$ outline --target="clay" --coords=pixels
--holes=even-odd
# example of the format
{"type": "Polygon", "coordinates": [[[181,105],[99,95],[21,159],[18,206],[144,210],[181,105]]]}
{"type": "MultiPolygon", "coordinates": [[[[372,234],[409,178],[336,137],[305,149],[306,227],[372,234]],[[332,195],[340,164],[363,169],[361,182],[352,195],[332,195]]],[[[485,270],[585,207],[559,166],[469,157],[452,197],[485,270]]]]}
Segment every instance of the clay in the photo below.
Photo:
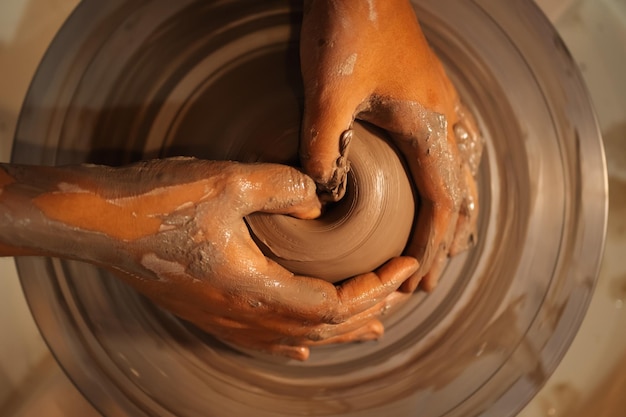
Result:
{"type": "Polygon", "coordinates": [[[413,221],[415,210],[414,194],[401,158],[392,146],[385,139],[381,131],[355,123],[352,136],[345,195],[339,202],[328,204],[322,217],[312,220],[301,220],[286,216],[258,213],[247,216],[247,222],[260,247],[266,255],[294,273],[323,278],[331,282],[335,282],[376,269],[390,258],[401,255],[407,243],[413,221]]]}

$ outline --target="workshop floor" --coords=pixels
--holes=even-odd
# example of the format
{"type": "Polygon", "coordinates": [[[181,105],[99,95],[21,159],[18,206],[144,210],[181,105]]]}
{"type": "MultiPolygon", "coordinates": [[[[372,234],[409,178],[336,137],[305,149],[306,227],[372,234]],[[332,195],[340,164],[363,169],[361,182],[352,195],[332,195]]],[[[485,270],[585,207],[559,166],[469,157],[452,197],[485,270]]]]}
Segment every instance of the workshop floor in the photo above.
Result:
{"type": "MultiPolygon", "coordinates": [[[[626,2],[622,0],[537,0],[553,21],[579,63],[592,95],[604,136],[610,176],[610,206],[607,245],[599,282],[587,316],[575,341],[562,363],[541,392],[522,413],[521,417],[588,417],[623,417],[626,406],[626,341],[626,259],[626,126],[626,46],[626,2]]],[[[10,417],[89,417],[99,415],[72,385],[52,357],[38,333],[23,297],[12,260],[0,258],[0,361],[0,415],[10,417]]],[[[2,0],[0,7],[0,155],[0,161],[8,161],[13,133],[20,105],[37,64],[53,35],[79,0],[2,0]]]]}

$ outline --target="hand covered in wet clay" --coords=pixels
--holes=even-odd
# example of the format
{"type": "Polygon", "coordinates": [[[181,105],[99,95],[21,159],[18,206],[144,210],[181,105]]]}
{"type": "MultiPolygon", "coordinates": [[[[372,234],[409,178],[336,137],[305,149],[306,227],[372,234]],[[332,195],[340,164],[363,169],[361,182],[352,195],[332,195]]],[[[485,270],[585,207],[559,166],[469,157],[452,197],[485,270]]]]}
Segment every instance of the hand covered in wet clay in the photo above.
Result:
{"type": "Polygon", "coordinates": [[[313,181],[293,168],[268,164],[249,165],[230,162],[211,162],[185,158],[175,158],[116,168],[88,165],[68,167],[44,167],[0,165],[0,256],[47,255],[81,260],[107,268],[159,305],[227,342],[246,348],[261,350],[302,360],[307,359],[311,345],[374,339],[382,334],[382,326],[376,317],[397,294],[396,290],[419,266],[411,257],[394,258],[375,272],[355,277],[337,286],[317,278],[296,276],[263,256],[249,235],[243,216],[257,211],[287,214],[302,218],[315,218],[321,210],[313,181]]]}
{"type": "Polygon", "coordinates": [[[408,0],[379,0],[357,1],[314,0],[305,2],[300,48],[302,72],[305,90],[305,112],[302,129],[301,158],[305,172],[315,180],[321,191],[335,200],[341,198],[349,166],[348,157],[352,123],[356,117],[386,130],[406,160],[420,199],[420,209],[406,253],[417,258],[421,264],[418,272],[403,284],[402,290],[412,292],[420,285],[424,290],[433,290],[448,257],[466,249],[474,243],[478,208],[475,179],[482,143],[474,120],[460,102],[458,95],[438,59],[428,45],[408,0]]]}

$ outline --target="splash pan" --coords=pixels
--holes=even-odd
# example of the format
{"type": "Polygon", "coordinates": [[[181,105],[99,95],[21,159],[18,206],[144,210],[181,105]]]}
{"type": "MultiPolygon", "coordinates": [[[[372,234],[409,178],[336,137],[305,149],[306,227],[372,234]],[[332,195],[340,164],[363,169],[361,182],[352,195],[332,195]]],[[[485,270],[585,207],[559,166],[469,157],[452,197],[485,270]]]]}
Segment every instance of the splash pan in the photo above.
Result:
{"type": "MultiPolygon", "coordinates": [[[[432,295],[416,294],[409,304],[385,318],[387,333],[381,342],[316,348],[308,362],[300,363],[248,355],[235,351],[156,307],[105,272],[86,264],[48,259],[18,259],[18,267],[24,290],[38,325],[59,362],[86,397],[106,416],[293,416],[300,415],[335,416],[512,416],[534,395],[562,357],[580,325],[592,292],[604,242],[607,202],[606,176],[601,141],[589,100],[575,65],[552,27],[531,1],[463,0],[422,0],[414,2],[429,40],[443,60],[466,103],[474,111],[487,142],[479,176],[481,212],[478,247],[450,262],[438,288],[432,295]]],[[[24,105],[14,147],[14,162],[43,164],[96,163],[120,164],[142,159],[180,154],[212,159],[265,160],[289,163],[297,143],[302,97],[298,63],[298,1],[164,1],[83,0],[56,37],[37,72],[24,105]]]]}

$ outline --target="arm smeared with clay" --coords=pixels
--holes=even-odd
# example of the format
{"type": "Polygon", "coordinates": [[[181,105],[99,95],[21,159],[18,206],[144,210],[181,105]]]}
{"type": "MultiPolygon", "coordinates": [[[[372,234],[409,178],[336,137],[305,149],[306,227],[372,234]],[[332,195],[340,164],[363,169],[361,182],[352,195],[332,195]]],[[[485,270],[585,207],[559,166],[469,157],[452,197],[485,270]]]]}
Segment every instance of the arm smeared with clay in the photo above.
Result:
{"type": "Polygon", "coordinates": [[[320,189],[335,200],[341,198],[347,172],[352,123],[357,118],[373,124],[387,131],[405,158],[420,198],[420,209],[406,253],[417,258],[420,263],[419,271],[402,286],[410,293],[420,284],[426,291],[434,288],[448,256],[470,248],[475,241],[478,206],[475,178],[482,149],[482,140],[472,116],[461,103],[457,92],[446,74],[442,65],[427,43],[409,0],[305,0],[300,50],[305,91],[305,111],[302,129],[301,156],[304,171],[314,179],[320,189]]]}
{"type": "Polygon", "coordinates": [[[263,256],[250,237],[243,216],[256,211],[287,214],[301,218],[314,218],[321,212],[315,184],[309,177],[290,167],[268,164],[249,165],[230,162],[203,161],[189,158],[173,158],[117,168],[91,165],[60,167],[27,166],[0,164],[0,256],[46,255],[89,262],[110,270],[159,305],[226,341],[244,347],[303,360],[308,357],[310,345],[377,339],[384,330],[377,318],[390,298],[401,296],[395,290],[418,268],[417,262],[409,257],[395,258],[374,272],[355,277],[338,286],[316,278],[296,276],[263,256]]]}

